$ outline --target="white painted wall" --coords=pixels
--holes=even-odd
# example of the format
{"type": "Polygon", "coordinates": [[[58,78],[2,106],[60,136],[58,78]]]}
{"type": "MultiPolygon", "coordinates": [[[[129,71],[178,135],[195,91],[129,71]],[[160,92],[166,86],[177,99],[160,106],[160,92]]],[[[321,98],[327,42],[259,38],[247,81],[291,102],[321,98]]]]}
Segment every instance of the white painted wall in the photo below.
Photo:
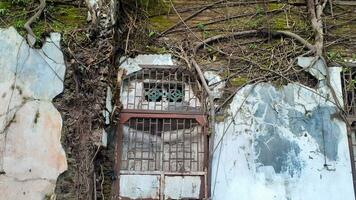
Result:
{"type": "MultiPolygon", "coordinates": [[[[345,124],[333,114],[336,109],[331,99],[330,91],[324,86],[316,90],[297,84],[290,84],[278,89],[267,83],[262,83],[255,86],[251,85],[245,87],[237,93],[225,114],[224,121],[216,123],[216,131],[211,190],[213,200],[348,200],[354,200],[354,194],[350,161],[347,139],[347,132],[345,124]]],[[[339,68],[330,69],[332,83],[338,95],[340,94],[339,68]]]]}

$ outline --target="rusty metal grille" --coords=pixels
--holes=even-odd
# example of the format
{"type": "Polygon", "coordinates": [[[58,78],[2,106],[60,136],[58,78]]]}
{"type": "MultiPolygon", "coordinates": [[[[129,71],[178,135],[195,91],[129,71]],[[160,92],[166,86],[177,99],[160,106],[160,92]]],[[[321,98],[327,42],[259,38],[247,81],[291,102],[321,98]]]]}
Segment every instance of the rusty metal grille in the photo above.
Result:
{"type": "Polygon", "coordinates": [[[350,67],[348,68],[344,68],[342,73],[343,85],[343,93],[345,106],[345,110],[346,112],[352,120],[352,121],[356,121],[356,68],[354,67],[350,67]]]}
{"type": "Polygon", "coordinates": [[[113,199],[171,199],[177,199],[176,194],[182,195],[180,199],[199,199],[206,198],[208,193],[207,178],[207,168],[208,148],[207,125],[205,113],[205,100],[200,83],[191,73],[178,67],[157,65],[153,66],[139,65],[142,69],[125,77],[121,87],[120,100],[123,106],[120,115],[120,126],[118,130],[115,160],[115,173],[117,178],[113,185],[113,199]],[[174,189],[178,183],[185,189],[178,192],[174,189]],[[191,191],[190,188],[197,188],[191,191]]]}
{"type": "Polygon", "coordinates": [[[203,127],[198,124],[195,119],[182,119],[166,118],[162,119],[152,118],[132,118],[123,125],[123,141],[121,161],[121,170],[134,171],[153,171],[176,172],[180,173],[187,172],[204,172],[205,147],[206,141],[203,132],[203,127]]]}
{"type": "Polygon", "coordinates": [[[143,68],[143,69],[126,77],[123,83],[121,98],[124,109],[135,110],[146,110],[167,111],[194,112],[203,110],[203,105],[197,97],[198,95],[202,95],[199,82],[192,78],[191,74],[189,72],[176,68],[171,69],[153,68],[143,68]]]}

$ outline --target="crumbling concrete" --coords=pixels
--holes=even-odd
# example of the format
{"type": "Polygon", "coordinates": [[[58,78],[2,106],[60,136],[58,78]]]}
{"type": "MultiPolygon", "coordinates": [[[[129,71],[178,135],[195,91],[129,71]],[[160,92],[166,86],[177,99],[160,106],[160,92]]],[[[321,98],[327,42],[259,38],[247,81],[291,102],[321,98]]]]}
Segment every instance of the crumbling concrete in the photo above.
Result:
{"type": "MultiPolygon", "coordinates": [[[[249,85],[243,88],[237,93],[226,112],[224,121],[216,124],[215,146],[213,160],[213,172],[211,189],[214,200],[232,199],[247,200],[312,200],[316,199],[331,200],[339,199],[348,200],[354,200],[354,194],[350,159],[347,140],[347,127],[338,114],[338,106],[342,105],[340,73],[341,68],[328,68],[330,76],[330,83],[336,94],[336,100],[325,83],[314,89],[295,83],[277,88],[268,83],[262,83],[255,85],[249,85]]],[[[324,81],[322,75],[318,69],[312,69],[311,73],[318,78],[320,82],[324,81]]]]}
{"type": "Polygon", "coordinates": [[[204,71],[204,76],[208,83],[209,87],[213,88],[212,89],[214,99],[215,98],[221,98],[223,93],[223,89],[224,89],[226,84],[218,74],[212,71],[206,71],[205,73],[204,71]]]}
{"type": "Polygon", "coordinates": [[[62,92],[65,69],[63,55],[60,49],[60,35],[56,33],[52,33],[41,49],[33,49],[28,46],[25,39],[20,36],[14,28],[0,29],[0,172],[0,187],[1,199],[41,199],[52,197],[57,177],[61,173],[67,169],[66,157],[60,142],[62,124],[62,120],[60,114],[56,109],[51,102],[54,97],[62,92]]]}

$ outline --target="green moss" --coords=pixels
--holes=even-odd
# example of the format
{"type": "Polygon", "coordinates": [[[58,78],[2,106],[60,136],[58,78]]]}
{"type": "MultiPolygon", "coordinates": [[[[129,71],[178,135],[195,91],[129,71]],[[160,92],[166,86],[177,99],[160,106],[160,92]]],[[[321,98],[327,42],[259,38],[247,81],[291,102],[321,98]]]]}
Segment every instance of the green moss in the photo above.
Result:
{"type": "Polygon", "coordinates": [[[268,9],[269,11],[274,10],[281,9],[284,5],[285,4],[277,3],[269,3],[268,5],[268,9]]]}
{"type": "Polygon", "coordinates": [[[85,8],[77,8],[72,6],[68,6],[62,5],[64,6],[54,6],[56,7],[51,6],[49,9],[53,16],[54,20],[50,23],[46,23],[42,21],[42,22],[37,25],[41,26],[37,29],[39,33],[45,31],[45,29],[51,29],[52,31],[64,33],[70,30],[74,30],[75,29],[83,26],[86,25],[86,12],[87,12],[85,8]]]}
{"type": "Polygon", "coordinates": [[[150,29],[155,30],[160,32],[165,30],[176,23],[176,22],[166,16],[157,16],[149,19],[150,27],[150,29]]]}
{"type": "Polygon", "coordinates": [[[279,18],[275,18],[273,21],[273,26],[272,24],[273,29],[278,30],[288,29],[287,24],[287,23],[286,19],[282,17],[277,17],[279,18]]]}
{"type": "Polygon", "coordinates": [[[6,1],[0,1],[0,10],[3,9],[9,9],[11,7],[11,3],[6,1]]]}
{"type": "Polygon", "coordinates": [[[216,115],[215,120],[217,122],[223,122],[225,120],[225,116],[223,115],[216,115]]]}
{"type": "Polygon", "coordinates": [[[244,84],[248,82],[248,79],[244,77],[238,77],[230,79],[230,84],[233,86],[238,87],[243,85],[244,84]]]}
{"type": "MultiPolygon", "coordinates": [[[[77,8],[73,6],[63,5],[58,5],[54,6],[48,3],[45,10],[50,14],[50,18],[45,19],[41,17],[41,18],[35,21],[31,26],[34,33],[37,38],[40,38],[44,33],[51,32],[58,32],[63,33],[80,27],[86,25],[86,8],[77,8]]],[[[28,0],[21,0],[14,2],[10,2],[10,0],[3,0],[0,4],[0,9],[6,9],[8,10],[4,16],[1,25],[3,27],[14,26],[22,36],[27,33],[23,27],[31,15],[28,10],[30,8],[20,2],[26,1],[28,0]]],[[[1,11],[0,14],[1,17],[1,11]]]]}
{"type": "Polygon", "coordinates": [[[299,30],[299,31],[304,30],[308,30],[308,26],[306,22],[298,16],[293,14],[288,15],[288,19],[287,19],[285,14],[283,13],[279,13],[272,18],[272,23],[271,28],[275,30],[284,30],[288,29],[299,30]]]}
{"type": "Polygon", "coordinates": [[[32,0],[11,0],[11,3],[15,5],[25,6],[29,4],[29,2],[30,4],[32,0]]]}
{"type": "Polygon", "coordinates": [[[204,39],[207,38],[215,36],[221,34],[221,32],[217,31],[203,31],[203,37],[204,39]]]}
{"type": "Polygon", "coordinates": [[[255,29],[263,27],[265,23],[265,21],[264,17],[257,17],[255,18],[254,18],[248,21],[245,25],[245,27],[253,29],[255,29]]]}
{"type": "Polygon", "coordinates": [[[215,117],[215,121],[218,122],[222,122],[226,120],[224,119],[227,119],[232,116],[231,115],[229,112],[222,112],[224,113],[217,114],[215,117]]]}

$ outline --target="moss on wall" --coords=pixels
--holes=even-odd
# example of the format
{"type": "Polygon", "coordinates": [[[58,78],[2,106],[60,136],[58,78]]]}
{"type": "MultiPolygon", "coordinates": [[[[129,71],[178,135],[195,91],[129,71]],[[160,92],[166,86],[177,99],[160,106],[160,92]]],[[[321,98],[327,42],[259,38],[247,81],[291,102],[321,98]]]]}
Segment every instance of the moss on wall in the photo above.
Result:
{"type": "MultiPolygon", "coordinates": [[[[48,3],[46,7],[43,15],[36,21],[32,25],[32,29],[37,38],[40,38],[44,33],[51,32],[55,32],[66,33],[66,32],[86,25],[86,15],[87,11],[85,7],[83,8],[78,8],[73,6],[65,5],[57,5],[55,6],[48,3]]],[[[7,0],[3,0],[0,4],[0,16],[2,16],[2,20],[0,22],[0,27],[7,27],[12,26],[16,28],[21,35],[25,35],[26,33],[24,25],[27,21],[33,14],[32,10],[36,7],[37,4],[30,3],[27,5],[23,5],[21,1],[7,0]]]]}
{"type": "Polygon", "coordinates": [[[161,15],[163,16],[158,16],[150,18],[149,21],[150,25],[149,28],[156,31],[160,32],[165,30],[176,23],[176,20],[171,17],[167,17],[166,15],[161,15]]]}
{"type": "Polygon", "coordinates": [[[241,86],[246,83],[248,82],[248,78],[244,77],[238,77],[230,79],[230,84],[235,87],[237,87],[241,86]]]}

